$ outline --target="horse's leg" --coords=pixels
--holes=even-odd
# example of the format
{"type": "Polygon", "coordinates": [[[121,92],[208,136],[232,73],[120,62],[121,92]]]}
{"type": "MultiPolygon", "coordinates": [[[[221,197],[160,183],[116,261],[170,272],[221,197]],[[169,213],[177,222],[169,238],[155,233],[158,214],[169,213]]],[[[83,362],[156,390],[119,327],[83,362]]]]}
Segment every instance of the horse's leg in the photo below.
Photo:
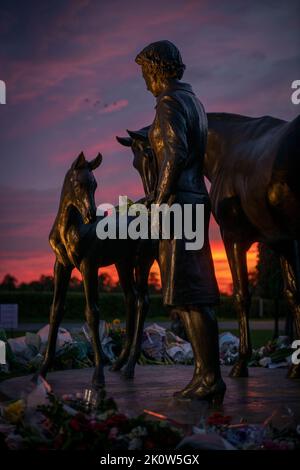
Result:
{"type": "Polygon", "coordinates": [[[98,267],[89,260],[83,260],[80,266],[80,269],[83,279],[86,302],[85,314],[87,323],[89,327],[90,331],[95,363],[95,370],[93,375],[92,384],[95,389],[101,388],[105,385],[104,370],[103,366],[104,362],[104,356],[99,335],[99,320],[98,297],[98,267]]]}
{"type": "Polygon", "coordinates": [[[276,298],[274,301],[274,327],[273,336],[273,340],[277,339],[279,335],[279,300],[276,298]]]}
{"type": "Polygon", "coordinates": [[[47,346],[43,362],[39,372],[35,377],[39,375],[45,377],[53,361],[55,354],[57,335],[59,326],[63,317],[65,300],[68,286],[72,270],[72,266],[66,267],[56,260],[54,267],[54,292],[52,304],[50,312],[50,326],[47,346]]]}
{"type": "MultiPolygon", "coordinates": [[[[290,256],[283,255],[281,258],[281,263],[284,281],[284,293],[288,303],[290,309],[293,315],[296,333],[296,338],[300,338],[300,274],[298,269],[299,263],[299,241],[294,241],[291,245],[291,252],[290,256]]],[[[300,378],[300,366],[292,364],[288,372],[288,378],[300,378]]]]}
{"type": "Polygon", "coordinates": [[[233,367],[230,373],[231,377],[248,377],[248,370],[247,365],[252,353],[252,350],[249,325],[250,296],[248,286],[248,276],[246,255],[249,245],[245,243],[233,241],[224,234],[223,238],[229,264],[232,276],[233,284],[233,292],[235,308],[238,314],[239,330],[240,341],[239,350],[239,358],[237,362],[233,367]]]}
{"type": "Polygon", "coordinates": [[[293,313],[291,308],[289,306],[286,314],[284,332],[285,336],[287,336],[288,337],[290,341],[292,341],[294,336],[294,324],[293,326],[294,320],[293,313]]]}
{"type": "Polygon", "coordinates": [[[135,272],[137,291],[137,296],[136,313],[134,334],[129,356],[127,363],[123,370],[124,376],[128,378],[133,378],[136,362],[138,361],[141,351],[141,347],[143,332],[145,318],[146,318],[149,308],[148,278],[150,270],[155,258],[151,248],[151,244],[145,246],[145,250],[141,250],[138,255],[135,272]]]}
{"type": "Polygon", "coordinates": [[[118,358],[111,367],[111,371],[117,371],[121,369],[126,362],[128,358],[131,346],[133,339],[135,326],[136,296],[134,276],[134,267],[132,261],[116,264],[116,268],[118,272],[120,282],[125,298],[126,320],[126,336],[125,343],[120,354],[118,358]]]}

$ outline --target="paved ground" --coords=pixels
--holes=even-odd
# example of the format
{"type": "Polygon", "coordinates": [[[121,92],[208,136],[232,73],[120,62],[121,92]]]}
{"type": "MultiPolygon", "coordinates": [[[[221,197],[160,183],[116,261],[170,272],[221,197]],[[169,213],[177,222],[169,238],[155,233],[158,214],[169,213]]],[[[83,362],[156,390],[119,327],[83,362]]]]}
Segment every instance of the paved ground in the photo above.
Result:
{"type": "MultiPolygon", "coordinates": [[[[181,365],[167,366],[137,366],[135,380],[127,380],[119,373],[106,371],[107,391],[117,402],[121,410],[131,414],[139,413],[144,409],[162,413],[180,422],[190,425],[199,423],[200,417],[208,413],[207,405],[200,402],[179,402],[172,398],[173,392],[183,387],[190,380],[194,367],[181,365]]],[[[234,379],[228,377],[230,367],[223,367],[222,372],[227,385],[227,390],[223,409],[225,413],[234,416],[237,422],[241,418],[246,418],[250,423],[261,422],[268,418],[274,410],[284,407],[288,407],[293,410],[297,418],[300,418],[300,380],[292,380],[285,378],[286,369],[280,369],[270,370],[262,368],[250,368],[250,378],[234,379]]],[[[82,369],[54,372],[48,375],[49,382],[57,394],[81,392],[90,385],[92,369],[82,369]]],[[[8,379],[0,384],[0,393],[11,398],[19,398],[30,385],[30,376],[8,379]]]]}
{"type": "MultiPolygon", "coordinates": [[[[256,330],[273,330],[274,326],[274,320],[250,320],[250,328],[256,330]]],[[[36,331],[45,325],[45,323],[20,323],[18,327],[18,331],[36,331]]],[[[238,325],[237,321],[233,320],[226,321],[219,321],[219,328],[223,330],[226,329],[230,330],[234,329],[238,329],[238,325]]],[[[67,323],[63,322],[61,326],[71,331],[77,331],[81,329],[83,323],[67,323]]],[[[170,321],[163,322],[159,320],[159,324],[166,327],[170,325],[170,321]]],[[[283,331],[284,327],[284,323],[282,320],[279,324],[280,331],[283,331]]],[[[146,325],[152,324],[154,321],[146,322],[146,325]]]]}

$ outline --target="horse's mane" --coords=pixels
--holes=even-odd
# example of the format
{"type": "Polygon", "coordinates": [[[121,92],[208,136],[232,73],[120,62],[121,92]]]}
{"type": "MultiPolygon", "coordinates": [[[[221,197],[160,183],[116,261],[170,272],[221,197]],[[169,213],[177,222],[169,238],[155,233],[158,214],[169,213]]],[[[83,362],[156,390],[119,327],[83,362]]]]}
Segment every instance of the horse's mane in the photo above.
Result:
{"type": "Polygon", "coordinates": [[[267,120],[271,121],[274,125],[286,122],[285,120],[284,120],[267,115],[258,117],[252,117],[233,113],[219,112],[209,112],[207,113],[208,121],[218,121],[237,122],[244,123],[248,121],[253,122],[260,120],[267,120]]]}

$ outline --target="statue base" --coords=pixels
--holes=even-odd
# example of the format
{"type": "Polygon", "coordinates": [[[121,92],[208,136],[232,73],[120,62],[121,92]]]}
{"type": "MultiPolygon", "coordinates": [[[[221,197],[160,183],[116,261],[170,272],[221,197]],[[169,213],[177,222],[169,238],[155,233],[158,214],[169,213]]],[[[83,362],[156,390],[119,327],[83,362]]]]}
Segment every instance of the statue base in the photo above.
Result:
{"type": "MultiPolygon", "coordinates": [[[[205,402],[193,401],[179,401],[173,398],[173,393],[186,385],[192,376],[193,366],[176,365],[172,366],[145,365],[136,367],[136,377],[132,380],[125,379],[120,372],[112,372],[105,368],[107,396],[115,399],[121,412],[134,416],[146,410],[160,414],[186,425],[197,425],[202,417],[212,412],[205,402]]],[[[281,369],[249,368],[249,378],[229,378],[231,367],[222,366],[222,374],[227,386],[227,390],[221,411],[233,417],[234,421],[239,421],[242,417],[250,423],[261,423],[273,413],[273,411],[284,405],[290,407],[294,413],[296,418],[300,418],[300,380],[293,380],[286,378],[287,369],[281,369]]],[[[82,393],[86,388],[90,388],[93,369],[79,369],[52,372],[48,374],[47,379],[56,395],[82,393]]],[[[31,375],[6,380],[0,383],[0,398],[9,400],[21,398],[30,386],[31,375]]]]}

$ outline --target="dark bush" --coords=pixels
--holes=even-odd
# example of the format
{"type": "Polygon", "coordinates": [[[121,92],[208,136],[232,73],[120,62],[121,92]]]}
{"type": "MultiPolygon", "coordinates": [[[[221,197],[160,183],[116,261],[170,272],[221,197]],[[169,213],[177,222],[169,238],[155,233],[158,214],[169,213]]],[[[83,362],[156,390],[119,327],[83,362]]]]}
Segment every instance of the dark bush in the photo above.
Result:
{"type": "MultiPolygon", "coordinates": [[[[0,292],[0,303],[17,303],[19,306],[19,322],[35,322],[48,321],[50,307],[52,300],[52,292],[32,292],[15,290],[13,291],[0,292]]],[[[103,293],[100,297],[99,305],[101,318],[110,321],[116,317],[124,321],[125,315],[124,301],[122,293],[103,293]]],[[[79,322],[84,321],[84,312],[85,302],[83,293],[79,292],[70,292],[67,296],[64,321],[75,321],[79,322]]],[[[220,305],[216,307],[216,313],[219,318],[235,318],[236,314],[234,310],[233,302],[231,296],[222,296],[220,305]]],[[[160,317],[169,318],[168,312],[163,308],[161,295],[150,295],[150,310],[148,318],[160,317]]],[[[268,299],[264,301],[264,318],[272,318],[274,313],[274,301],[268,299]]],[[[257,298],[252,298],[251,315],[252,318],[257,318],[259,314],[259,302],[257,298]]],[[[280,316],[285,316],[286,312],[286,306],[285,302],[280,302],[280,316]]]]}
{"type": "MultiPolygon", "coordinates": [[[[37,292],[17,291],[7,292],[0,292],[0,304],[11,303],[15,303],[19,305],[19,322],[38,322],[48,320],[50,308],[52,300],[52,292],[37,292]]],[[[122,293],[103,293],[100,297],[99,305],[101,318],[110,321],[115,318],[125,319],[125,307],[122,293]]],[[[67,296],[65,310],[64,321],[84,321],[84,317],[85,303],[84,294],[80,292],[70,292],[67,296]]],[[[165,316],[167,319],[167,313],[163,308],[160,294],[151,296],[151,304],[149,316],[165,316]]]]}

